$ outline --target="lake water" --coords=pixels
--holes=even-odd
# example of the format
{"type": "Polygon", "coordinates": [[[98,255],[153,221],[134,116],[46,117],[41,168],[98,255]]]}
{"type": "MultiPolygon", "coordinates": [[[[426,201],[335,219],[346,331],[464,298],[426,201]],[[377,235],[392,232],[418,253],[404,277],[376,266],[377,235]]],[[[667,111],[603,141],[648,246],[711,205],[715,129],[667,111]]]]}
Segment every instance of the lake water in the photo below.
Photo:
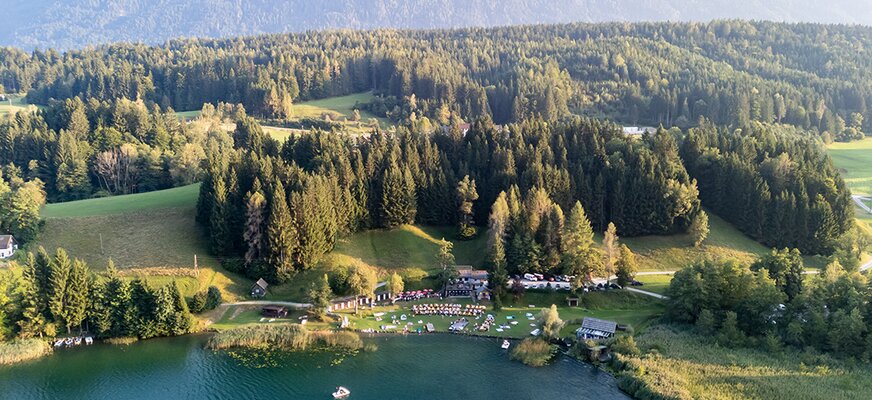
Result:
{"type": "Polygon", "coordinates": [[[352,390],[351,399],[627,399],[617,388],[612,377],[590,365],[562,356],[550,365],[542,368],[531,368],[509,360],[508,354],[499,348],[498,340],[444,335],[422,336],[384,336],[365,339],[378,346],[378,350],[345,358],[323,352],[286,355],[243,352],[233,355],[204,349],[205,336],[195,336],[149,340],[129,346],[96,345],[92,347],[58,351],[55,355],[36,361],[11,367],[0,367],[0,399],[13,399],[331,399],[330,393],[340,384],[352,390]]]}

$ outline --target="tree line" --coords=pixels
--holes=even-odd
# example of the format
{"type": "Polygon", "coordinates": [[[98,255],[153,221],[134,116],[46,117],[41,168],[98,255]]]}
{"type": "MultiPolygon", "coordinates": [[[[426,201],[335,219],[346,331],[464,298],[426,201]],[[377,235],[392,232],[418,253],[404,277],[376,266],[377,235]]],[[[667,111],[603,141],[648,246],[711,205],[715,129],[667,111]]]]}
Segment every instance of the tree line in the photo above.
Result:
{"type": "Polygon", "coordinates": [[[417,31],[335,31],[220,39],[189,39],[172,41],[162,46],[119,44],[61,54],[52,50],[27,53],[16,49],[0,49],[0,82],[9,92],[27,92],[30,103],[47,104],[50,99],[91,98],[106,100],[121,98],[152,101],[165,109],[196,110],[204,103],[241,103],[254,116],[284,119],[292,117],[292,102],[372,90],[384,97],[371,110],[401,120],[413,114],[436,121],[448,111],[470,120],[488,114],[496,123],[518,122],[536,116],[552,121],[572,113],[613,118],[627,123],[687,127],[704,117],[719,125],[748,126],[750,122],[783,123],[816,131],[830,140],[852,140],[870,129],[869,102],[872,97],[872,69],[868,63],[872,27],[735,21],[701,23],[634,23],[574,24],[417,31]]]}
{"type": "MultiPolygon", "coordinates": [[[[617,126],[597,120],[576,119],[552,125],[537,118],[501,129],[484,117],[464,133],[457,125],[429,134],[412,123],[394,133],[377,132],[362,139],[320,132],[292,137],[280,145],[268,136],[250,119],[239,120],[233,136],[235,149],[209,152],[197,210],[199,223],[208,232],[215,254],[244,258],[241,269],[254,277],[264,276],[276,282],[286,281],[297,271],[313,267],[324,253],[331,250],[338,236],[367,228],[389,228],[410,223],[457,226],[460,239],[476,234],[477,226],[487,225],[492,205],[502,191],[511,192],[519,205],[524,192],[532,210],[524,218],[532,233],[543,243],[545,225],[553,233],[560,223],[556,209],[569,210],[578,202],[583,203],[593,229],[605,230],[612,221],[624,236],[685,232],[700,209],[695,185],[681,163],[675,138],[664,130],[638,141],[623,135],[617,126]]],[[[549,262],[542,271],[554,269],[557,263],[549,262]]],[[[560,250],[545,245],[546,254],[560,250]]]]}
{"type": "Polygon", "coordinates": [[[872,316],[869,299],[871,295],[866,277],[856,270],[848,270],[835,260],[819,275],[803,275],[804,265],[799,250],[774,250],[749,266],[730,262],[699,262],[676,273],[668,289],[667,316],[675,321],[694,324],[701,333],[726,346],[757,346],[773,352],[785,345],[806,348],[867,360],[872,356],[872,333],[868,329],[872,316]]]}
{"type": "Polygon", "coordinates": [[[53,255],[40,247],[36,253],[27,253],[21,275],[12,275],[0,294],[0,300],[6,300],[5,304],[0,304],[0,329],[1,337],[8,338],[14,335],[22,338],[43,337],[52,337],[86,331],[99,338],[124,337],[150,338],[160,336],[182,335],[191,331],[193,322],[188,305],[175,282],[160,288],[153,288],[140,279],[123,279],[110,261],[106,274],[93,274],[84,261],[70,258],[65,250],[59,248],[53,255]]]}
{"type": "Polygon", "coordinates": [[[838,245],[840,240],[853,226],[853,205],[844,181],[817,140],[800,131],[781,125],[767,125],[755,123],[743,129],[733,130],[704,122],[700,126],[689,130],[681,147],[681,154],[688,171],[697,181],[703,204],[753,238],[768,246],[797,248],[809,254],[831,253],[838,245]]]}
{"type": "Polygon", "coordinates": [[[241,107],[221,104],[217,109],[209,104],[204,108],[206,116],[190,124],[182,121],[171,110],[164,110],[154,104],[120,98],[109,101],[99,101],[93,98],[83,100],[77,97],[61,101],[50,101],[47,106],[37,112],[20,112],[0,123],[0,165],[11,165],[19,176],[27,180],[39,179],[43,183],[49,201],[66,201],[99,196],[135,193],[162,189],[193,183],[199,180],[200,163],[205,158],[204,149],[210,146],[218,146],[230,139],[220,127],[220,118],[245,115],[241,107]]]}

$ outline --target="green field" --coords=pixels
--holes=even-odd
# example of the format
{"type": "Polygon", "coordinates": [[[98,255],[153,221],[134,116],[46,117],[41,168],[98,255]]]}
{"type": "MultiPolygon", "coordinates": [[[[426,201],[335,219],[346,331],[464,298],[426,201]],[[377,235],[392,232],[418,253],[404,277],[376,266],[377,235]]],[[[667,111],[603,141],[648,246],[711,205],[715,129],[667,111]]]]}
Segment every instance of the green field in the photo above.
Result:
{"type": "Polygon", "coordinates": [[[844,143],[834,143],[828,146],[828,152],[832,159],[835,166],[838,168],[849,187],[854,194],[861,194],[872,195],[872,138],[866,138],[859,141],[844,143]]]}
{"type": "MultiPolygon", "coordinates": [[[[293,118],[312,118],[319,119],[325,114],[329,114],[332,120],[336,121],[342,118],[351,118],[355,105],[370,102],[373,96],[371,92],[364,92],[343,96],[333,97],[324,99],[314,100],[297,103],[293,105],[293,118]]],[[[361,119],[365,121],[371,118],[377,118],[376,116],[364,110],[360,110],[361,119]]]]}
{"type": "Polygon", "coordinates": [[[4,118],[8,115],[25,109],[29,106],[28,105],[23,95],[11,94],[13,95],[6,95],[8,100],[4,101],[0,101],[0,118],[4,118]]]}
{"type": "Polygon", "coordinates": [[[158,191],[121,196],[117,196],[51,204],[47,205],[42,211],[42,217],[47,218],[90,217],[96,216],[124,214],[161,209],[176,208],[190,208],[195,206],[199,190],[199,183],[181,187],[158,191]]]}
{"type": "Polygon", "coordinates": [[[666,236],[650,236],[620,239],[637,255],[637,260],[641,271],[672,271],[681,269],[698,260],[707,258],[716,259],[733,259],[743,262],[751,262],[759,256],[768,253],[769,249],[743,234],[727,222],[713,214],[709,212],[710,234],[702,246],[698,248],[693,247],[690,235],[683,234],[666,236]]]}
{"type": "Polygon", "coordinates": [[[657,275],[641,275],[636,277],[637,280],[645,285],[637,288],[638,289],[660,294],[665,294],[672,279],[673,275],[669,274],[659,274],[657,275]]]}
{"type": "Polygon", "coordinates": [[[768,400],[821,399],[872,399],[872,373],[868,364],[851,365],[827,357],[790,349],[769,353],[757,348],[743,348],[735,349],[719,346],[692,332],[666,325],[655,325],[635,338],[641,350],[648,353],[638,360],[642,379],[663,398],[702,399],[764,399],[768,400]]]}

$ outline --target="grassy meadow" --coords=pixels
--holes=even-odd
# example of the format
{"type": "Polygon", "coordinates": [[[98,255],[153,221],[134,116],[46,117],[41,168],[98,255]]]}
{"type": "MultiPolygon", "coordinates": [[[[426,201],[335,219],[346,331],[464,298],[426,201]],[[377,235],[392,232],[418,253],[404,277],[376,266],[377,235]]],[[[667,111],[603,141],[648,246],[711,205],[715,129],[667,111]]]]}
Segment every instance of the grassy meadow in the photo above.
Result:
{"type": "Polygon", "coordinates": [[[759,256],[768,253],[769,249],[745,235],[724,220],[709,212],[710,233],[702,247],[694,248],[690,235],[684,234],[665,236],[649,236],[620,239],[636,254],[640,271],[672,271],[681,269],[698,260],[706,258],[719,259],[733,259],[743,262],[751,262],[759,256]]]}
{"type": "Polygon", "coordinates": [[[659,274],[657,275],[641,275],[636,277],[637,280],[645,285],[637,288],[638,289],[660,294],[665,294],[672,279],[673,275],[669,274],[659,274]]]}
{"type": "Polygon", "coordinates": [[[689,330],[667,325],[656,325],[636,336],[636,342],[645,355],[632,361],[640,367],[642,380],[661,398],[692,399],[763,399],[767,400],[826,399],[872,399],[872,372],[867,365],[850,365],[824,356],[788,349],[773,353],[754,348],[727,348],[716,345],[689,330]]]}
{"type": "Polygon", "coordinates": [[[161,191],[50,204],[43,209],[42,214],[45,219],[45,226],[37,241],[30,246],[31,251],[40,245],[51,251],[59,247],[65,248],[71,256],[85,260],[93,271],[104,270],[110,258],[125,277],[145,279],[154,286],[162,286],[176,280],[184,295],[191,295],[212,285],[220,287],[226,299],[235,299],[249,290],[250,283],[245,279],[222,270],[217,260],[209,255],[208,242],[194,222],[195,208],[199,185],[195,184],[161,191]],[[193,271],[194,255],[197,255],[199,270],[193,271]]]}
{"type": "Polygon", "coordinates": [[[11,94],[7,94],[7,99],[4,101],[0,101],[0,120],[16,112],[27,109],[29,106],[25,99],[25,95],[11,94]]]}
{"type": "Polygon", "coordinates": [[[868,137],[863,140],[845,143],[837,142],[828,146],[828,152],[832,159],[834,164],[839,170],[848,186],[854,194],[872,195],[872,137],[868,137]]]}

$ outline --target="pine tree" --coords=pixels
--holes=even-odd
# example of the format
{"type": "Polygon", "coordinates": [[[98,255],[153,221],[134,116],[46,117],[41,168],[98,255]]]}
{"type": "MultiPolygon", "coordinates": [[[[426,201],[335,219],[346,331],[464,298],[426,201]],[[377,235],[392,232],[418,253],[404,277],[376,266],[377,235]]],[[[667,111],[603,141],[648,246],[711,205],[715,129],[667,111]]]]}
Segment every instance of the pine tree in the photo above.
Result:
{"type": "Polygon", "coordinates": [[[318,320],[323,320],[326,315],[329,306],[332,299],[333,293],[329,284],[328,276],[324,273],[323,279],[319,279],[318,282],[313,282],[310,287],[308,293],[308,298],[312,305],[309,309],[309,313],[318,320]]]}
{"type": "Polygon", "coordinates": [[[610,222],[607,229],[604,233],[603,243],[604,271],[606,279],[610,280],[612,275],[615,273],[615,265],[621,250],[617,235],[616,226],[610,222]]]}
{"type": "Polygon", "coordinates": [[[294,273],[293,258],[296,250],[297,236],[295,225],[287,204],[284,187],[281,182],[276,182],[274,186],[266,232],[267,238],[267,261],[271,269],[271,276],[266,277],[274,282],[283,283],[288,281],[294,273]]]}
{"type": "Polygon", "coordinates": [[[76,259],[73,263],[69,279],[69,283],[67,289],[66,302],[65,307],[67,308],[65,320],[67,332],[70,333],[72,327],[80,327],[85,320],[89,302],[89,271],[86,265],[83,261],[76,259]]]}
{"type": "Polygon", "coordinates": [[[476,188],[475,180],[471,180],[467,174],[458,184],[456,190],[456,195],[459,206],[459,239],[468,240],[476,236],[477,230],[474,224],[473,211],[473,204],[479,197],[476,188]]]}
{"type": "Polygon", "coordinates": [[[17,288],[20,298],[21,319],[17,323],[20,329],[19,336],[23,338],[39,337],[43,337],[45,330],[46,321],[40,299],[40,290],[37,275],[37,262],[36,258],[32,253],[28,253],[26,262],[18,288],[17,288]]]}
{"type": "Polygon", "coordinates": [[[246,265],[250,265],[261,258],[264,254],[264,222],[266,210],[266,200],[260,190],[259,180],[255,180],[254,189],[248,194],[246,204],[246,221],[243,239],[246,245],[245,259],[246,265]]]}
{"type": "Polygon", "coordinates": [[[701,210],[693,220],[689,229],[695,247],[700,247],[707,237],[709,233],[709,220],[706,212],[701,210]]]}
{"type": "Polygon", "coordinates": [[[566,224],[564,235],[562,267],[565,274],[576,276],[572,286],[577,290],[585,283],[590,281],[593,276],[601,273],[603,269],[601,256],[595,247],[593,230],[590,223],[580,202],[576,202],[566,224]]]}
{"type": "Polygon", "coordinates": [[[230,228],[228,223],[230,208],[227,191],[223,177],[219,176],[214,179],[214,194],[212,206],[212,213],[210,217],[210,232],[212,252],[218,255],[226,255],[231,245],[230,240],[230,228]]]}
{"type": "Polygon", "coordinates": [[[67,305],[68,287],[72,266],[69,258],[65,250],[61,249],[57,249],[56,254],[52,262],[51,266],[50,285],[48,305],[54,322],[68,326],[68,309],[67,305]]]}
{"type": "Polygon", "coordinates": [[[635,255],[626,245],[622,244],[619,250],[619,254],[615,264],[617,280],[617,284],[623,287],[628,285],[633,281],[638,270],[638,266],[636,260],[635,255]]]}

